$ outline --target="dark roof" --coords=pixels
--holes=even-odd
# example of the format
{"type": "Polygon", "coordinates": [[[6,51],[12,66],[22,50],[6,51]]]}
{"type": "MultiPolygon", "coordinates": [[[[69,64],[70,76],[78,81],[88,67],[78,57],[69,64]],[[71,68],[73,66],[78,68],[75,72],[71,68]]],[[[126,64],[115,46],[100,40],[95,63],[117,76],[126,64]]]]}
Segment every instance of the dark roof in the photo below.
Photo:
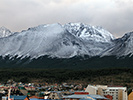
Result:
{"type": "Polygon", "coordinates": [[[45,100],[47,99],[42,99],[32,98],[29,100],[45,100]]]}
{"type": "Polygon", "coordinates": [[[28,96],[15,96],[11,95],[10,98],[13,98],[15,100],[23,100],[28,96]]]}

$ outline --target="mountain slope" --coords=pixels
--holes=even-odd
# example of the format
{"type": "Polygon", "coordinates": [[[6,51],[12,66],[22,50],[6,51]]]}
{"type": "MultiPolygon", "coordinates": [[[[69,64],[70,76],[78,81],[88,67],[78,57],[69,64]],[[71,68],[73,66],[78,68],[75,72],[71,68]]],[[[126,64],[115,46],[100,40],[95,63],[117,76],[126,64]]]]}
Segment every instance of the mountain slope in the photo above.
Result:
{"type": "Polygon", "coordinates": [[[132,56],[133,54],[133,32],[130,32],[126,34],[121,38],[114,40],[115,45],[114,46],[103,53],[103,56],[107,56],[114,55],[118,57],[125,56],[132,56]]]}
{"type": "Polygon", "coordinates": [[[79,23],[70,23],[65,25],[57,24],[59,23],[55,24],[45,25],[40,25],[36,27],[30,28],[27,30],[20,32],[15,33],[12,35],[0,39],[0,45],[1,49],[0,50],[0,54],[1,56],[5,56],[10,55],[8,56],[12,57],[16,56],[24,58],[25,57],[30,57],[31,59],[40,57],[41,56],[48,55],[49,57],[66,58],[70,58],[76,56],[82,56],[87,55],[91,57],[94,56],[99,56],[102,52],[111,47],[114,45],[112,41],[114,39],[112,35],[111,34],[100,27],[96,27],[79,23]]]}

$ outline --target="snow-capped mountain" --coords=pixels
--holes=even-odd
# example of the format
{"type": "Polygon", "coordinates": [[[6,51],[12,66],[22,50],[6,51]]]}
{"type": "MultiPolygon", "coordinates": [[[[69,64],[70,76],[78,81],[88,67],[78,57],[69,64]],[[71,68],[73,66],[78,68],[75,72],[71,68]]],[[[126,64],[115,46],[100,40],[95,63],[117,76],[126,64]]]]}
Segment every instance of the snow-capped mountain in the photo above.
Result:
{"type": "Polygon", "coordinates": [[[114,55],[118,57],[123,56],[128,56],[126,55],[131,56],[133,55],[133,32],[130,32],[126,34],[121,38],[114,40],[115,45],[111,48],[104,52],[102,56],[106,56],[107,54],[107,56],[114,55]]]}
{"type": "Polygon", "coordinates": [[[83,39],[84,40],[90,40],[98,42],[109,42],[113,40],[114,40],[114,38],[111,33],[110,33],[101,27],[97,26],[92,26],[81,23],[67,23],[69,24],[65,24],[64,26],[67,31],[83,39]]]}
{"type": "Polygon", "coordinates": [[[0,27],[0,38],[4,37],[8,37],[9,35],[13,34],[10,30],[4,27],[0,27]]]}
{"type": "MultiPolygon", "coordinates": [[[[102,28],[97,26],[98,27],[83,24],[81,23],[71,23],[63,25],[57,23],[57,24],[44,25],[40,25],[36,27],[30,28],[27,30],[21,32],[17,32],[12,35],[8,36],[6,35],[4,36],[3,34],[3,38],[0,38],[0,47],[1,47],[0,51],[0,55],[3,56],[9,55],[11,57],[15,56],[22,57],[22,58],[25,57],[37,58],[41,56],[47,55],[51,57],[66,58],[70,58],[76,56],[80,56],[89,55],[90,57],[93,56],[97,56],[101,55],[102,52],[105,51],[114,46],[114,38],[111,33],[110,33],[102,28]]],[[[3,31],[2,33],[7,33],[3,31]]]]}

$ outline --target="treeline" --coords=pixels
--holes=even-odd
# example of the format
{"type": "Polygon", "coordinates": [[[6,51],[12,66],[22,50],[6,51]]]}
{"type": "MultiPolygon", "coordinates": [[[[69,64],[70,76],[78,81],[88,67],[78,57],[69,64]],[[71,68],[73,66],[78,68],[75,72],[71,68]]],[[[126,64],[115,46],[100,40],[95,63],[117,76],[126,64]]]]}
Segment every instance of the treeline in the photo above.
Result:
{"type": "Polygon", "coordinates": [[[47,56],[41,57],[37,59],[30,59],[29,57],[27,58],[19,58],[16,56],[12,58],[11,58],[8,56],[4,57],[0,57],[0,68],[60,68],[73,69],[77,68],[75,69],[82,69],[95,68],[93,69],[98,68],[132,68],[133,66],[133,62],[132,64],[133,58],[133,57],[129,57],[129,56],[118,58],[114,56],[110,56],[99,58],[101,57],[92,57],[90,58],[89,56],[79,57],[75,57],[68,59],[51,58],[47,56]]]}
{"type": "Polygon", "coordinates": [[[118,68],[114,69],[110,68],[106,69],[81,69],[83,70],[75,69],[45,69],[23,68],[12,68],[2,69],[1,67],[0,72],[0,82],[5,82],[10,79],[12,79],[17,82],[23,82],[27,83],[30,82],[34,82],[35,80],[39,82],[57,83],[66,82],[74,82],[78,81],[88,84],[106,84],[110,85],[114,84],[115,85],[119,85],[131,87],[133,86],[133,78],[132,80],[133,73],[133,69],[129,68],[118,68]]]}

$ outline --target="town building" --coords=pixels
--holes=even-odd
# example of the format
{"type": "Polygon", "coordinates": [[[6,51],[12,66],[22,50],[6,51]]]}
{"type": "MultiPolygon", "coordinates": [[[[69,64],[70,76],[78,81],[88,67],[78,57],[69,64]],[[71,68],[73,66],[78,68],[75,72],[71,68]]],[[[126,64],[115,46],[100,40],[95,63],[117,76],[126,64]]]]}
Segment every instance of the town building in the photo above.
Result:
{"type": "Polygon", "coordinates": [[[54,100],[54,99],[58,100],[62,98],[63,96],[61,92],[59,91],[51,91],[48,97],[48,99],[50,99],[54,100]]]}
{"type": "Polygon", "coordinates": [[[104,95],[105,97],[111,100],[113,100],[113,96],[109,95],[104,95]]]}
{"type": "Polygon", "coordinates": [[[90,93],[88,94],[94,94],[98,95],[105,96],[109,95],[113,97],[113,99],[111,100],[128,100],[127,92],[127,88],[125,87],[118,86],[114,86],[100,85],[92,86],[94,85],[88,85],[85,91],[88,92],[90,93]]]}
{"type": "Polygon", "coordinates": [[[133,100],[133,90],[128,96],[128,100],[133,100]]]}

